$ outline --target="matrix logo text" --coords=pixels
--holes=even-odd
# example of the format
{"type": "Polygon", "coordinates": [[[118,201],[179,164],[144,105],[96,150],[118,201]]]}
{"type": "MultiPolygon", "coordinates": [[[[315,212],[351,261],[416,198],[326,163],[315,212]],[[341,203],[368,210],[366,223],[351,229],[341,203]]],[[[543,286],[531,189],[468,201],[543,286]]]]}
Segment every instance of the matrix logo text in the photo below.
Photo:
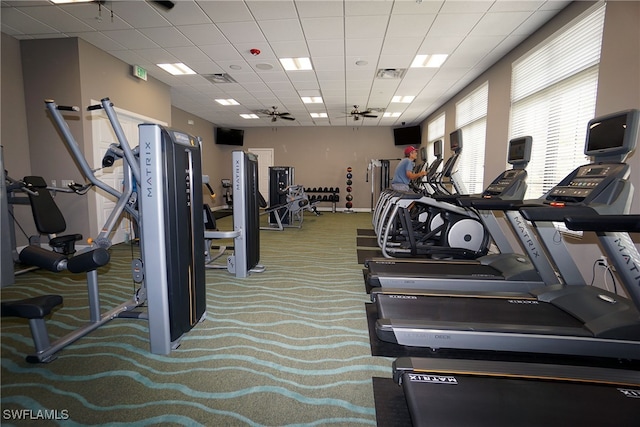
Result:
{"type": "Polygon", "coordinates": [[[68,410],[42,410],[20,409],[10,410],[12,409],[4,409],[2,412],[2,418],[5,420],[69,420],[69,414],[68,410]]]}

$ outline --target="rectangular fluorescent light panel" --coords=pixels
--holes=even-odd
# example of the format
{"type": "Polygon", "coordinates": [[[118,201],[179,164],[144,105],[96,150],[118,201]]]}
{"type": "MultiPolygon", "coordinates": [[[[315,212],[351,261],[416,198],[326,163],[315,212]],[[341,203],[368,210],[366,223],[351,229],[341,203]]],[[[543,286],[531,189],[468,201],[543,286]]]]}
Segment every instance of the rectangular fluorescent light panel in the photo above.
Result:
{"type": "Polygon", "coordinates": [[[240,114],[240,118],[241,117],[245,119],[259,119],[259,116],[255,114],[240,114]]]}
{"type": "Polygon", "coordinates": [[[435,54],[431,55],[416,55],[411,65],[411,68],[439,68],[446,60],[449,56],[446,54],[435,54]]]}
{"type": "Polygon", "coordinates": [[[392,102],[399,103],[410,103],[414,100],[415,96],[395,96],[392,98],[392,102]]]}
{"type": "Polygon", "coordinates": [[[215,99],[216,102],[222,105],[226,106],[237,105],[241,105],[234,99],[215,99]]]}
{"type": "Polygon", "coordinates": [[[323,103],[323,101],[322,97],[318,96],[314,96],[310,97],[308,96],[304,96],[300,98],[305,104],[322,103],[323,103]]]}
{"type": "Polygon", "coordinates": [[[279,59],[282,65],[286,71],[309,70],[313,70],[310,59],[305,57],[299,58],[281,58],[279,59]]]}
{"type": "Polygon", "coordinates": [[[310,116],[313,118],[328,118],[328,117],[327,113],[310,113],[310,116]]]}
{"type": "Polygon", "coordinates": [[[383,115],[383,117],[388,118],[396,118],[400,116],[401,114],[401,112],[385,112],[383,115]]]}
{"type": "Polygon", "coordinates": [[[155,64],[158,66],[173,75],[189,75],[196,74],[195,72],[183,63],[176,63],[172,64],[155,64]]]}

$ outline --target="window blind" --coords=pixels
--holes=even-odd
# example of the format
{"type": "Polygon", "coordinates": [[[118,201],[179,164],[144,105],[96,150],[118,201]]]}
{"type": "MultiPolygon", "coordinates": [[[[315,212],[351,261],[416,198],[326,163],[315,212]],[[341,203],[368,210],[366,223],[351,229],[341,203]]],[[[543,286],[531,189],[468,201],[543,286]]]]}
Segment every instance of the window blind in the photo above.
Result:
{"type": "Polygon", "coordinates": [[[488,100],[488,82],[479,87],[456,104],[456,129],[462,129],[462,152],[458,166],[458,170],[461,178],[470,194],[483,192],[484,163],[486,134],[486,120],[488,100]]]}
{"type": "Polygon", "coordinates": [[[439,139],[443,139],[445,134],[445,112],[427,124],[428,142],[431,143],[439,139]]]}
{"type": "Polygon", "coordinates": [[[514,63],[512,69],[511,112],[511,137],[530,135],[533,139],[531,160],[527,168],[529,172],[527,198],[540,198],[573,169],[589,160],[583,154],[588,120],[593,118],[595,111],[600,53],[605,7],[603,3],[597,5],[584,16],[548,39],[527,55],[514,63]]]}
{"type": "Polygon", "coordinates": [[[433,120],[427,123],[427,134],[428,138],[427,149],[428,157],[432,163],[434,159],[435,161],[434,150],[434,142],[438,140],[443,140],[442,146],[444,151],[445,119],[445,113],[443,113],[437,117],[433,120]]]}

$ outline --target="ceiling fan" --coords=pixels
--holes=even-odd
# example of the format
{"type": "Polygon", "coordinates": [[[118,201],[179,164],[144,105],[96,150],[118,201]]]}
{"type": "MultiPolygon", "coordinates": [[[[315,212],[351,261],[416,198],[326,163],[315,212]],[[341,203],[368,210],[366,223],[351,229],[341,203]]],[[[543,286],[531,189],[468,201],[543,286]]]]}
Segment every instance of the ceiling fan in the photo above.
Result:
{"type": "Polygon", "coordinates": [[[162,8],[167,10],[171,10],[175,5],[176,4],[172,1],[153,0],[149,0],[150,2],[162,8]]]}
{"type": "Polygon", "coordinates": [[[360,111],[358,105],[354,105],[353,111],[352,109],[349,114],[353,117],[354,121],[360,120],[361,117],[368,118],[377,118],[378,116],[374,114],[371,114],[374,112],[370,109],[367,109],[363,111],[360,111]]]}
{"type": "MultiPolygon", "coordinates": [[[[145,0],[161,9],[168,11],[172,9],[175,5],[175,1],[153,0],[145,0]]],[[[99,7],[99,8],[106,3],[106,0],[93,0],[93,2],[98,3],[99,7]]]]}
{"type": "Polygon", "coordinates": [[[286,112],[280,112],[278,111],[278,107],[272,105],[271,109],[259,110],[258,112],[259,114],[263,114],[271,117],[271,122],[276,122],[278,118],[280,118],[286,120],[292,120],[290,121],[296,120],[295,118],[290,116],[290,113],[286,112]]]}

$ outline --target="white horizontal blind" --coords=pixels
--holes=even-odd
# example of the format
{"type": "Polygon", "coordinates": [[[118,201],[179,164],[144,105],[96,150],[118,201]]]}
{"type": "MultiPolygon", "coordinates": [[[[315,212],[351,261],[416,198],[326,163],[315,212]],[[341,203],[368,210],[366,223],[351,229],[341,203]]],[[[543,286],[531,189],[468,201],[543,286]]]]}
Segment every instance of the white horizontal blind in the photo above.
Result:
{"type": "Polygon", "coordinates": [[[442,114],[431,121],[427,125],[428,141],[430,143],[439,139],[443,139],[445,132],[445,113],[442,114]]]}
{"type": "Polygon", "coordinates": [[[428,157],[430,160],[430,164],[435,158],[433,148],[435,141],[440,140],[444,140],[442,145],[444,150],[445,121],[445,113],[442,114],[431,121],[427,125],[427,130],[428,140],[427,147],[428,157]]]}
{"type": "Polygon", "coordinates": [[[529,173],[527,198],[539,198],[576,167],[588,161],[583,153],[588,121],[594,117],[597,90],[598,72],[605,5],[599,4],[580,20],[544,42],[525,57],[514,63],[512,71],[511,137],[530,135],[534,139],[531,160],[527,168],[529,173]]]}
{"type": "Polygon", "coordinates": [[[458,167],[459,174],[470,194],[483,192],[484,161],[485,153],[486,129],[486,120],[488,100],[488,83],[485,83],[456,104],[456,129],[462,129],[462,152],[458,167]]]}

